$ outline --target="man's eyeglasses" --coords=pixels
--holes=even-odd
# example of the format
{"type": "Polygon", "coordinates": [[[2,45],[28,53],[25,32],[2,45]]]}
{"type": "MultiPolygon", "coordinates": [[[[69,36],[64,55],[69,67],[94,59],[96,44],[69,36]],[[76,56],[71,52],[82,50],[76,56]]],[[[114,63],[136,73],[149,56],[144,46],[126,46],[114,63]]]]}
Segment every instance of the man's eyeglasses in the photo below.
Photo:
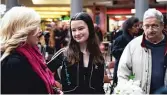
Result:
{"type": "Polygon", "coordinates": [[[151,27],[153,29],[158,29],[160,26],[156,24],[151,24],[153,25],[146,24],[148,25],[143,25],[143,28],[148,29],[151,27]]]}

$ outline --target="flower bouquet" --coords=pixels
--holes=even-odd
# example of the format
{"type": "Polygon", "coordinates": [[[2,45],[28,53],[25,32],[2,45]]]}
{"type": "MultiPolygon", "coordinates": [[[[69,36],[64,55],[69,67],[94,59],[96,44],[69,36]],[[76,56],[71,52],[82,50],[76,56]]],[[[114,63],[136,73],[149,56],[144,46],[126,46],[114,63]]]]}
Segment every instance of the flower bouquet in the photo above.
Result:
{"type": "Polygon", "coordinates": [[[114,94],[119,95],[140,95],[144,94],[141,88],[140,87],[140,81],[138,80],[134,80],[134,77],[136,76],[132,75],[130,76],[129,77],[129,81],[122,81],[119,83],[118,84],[115,88],[114,90],[114,94]]]}

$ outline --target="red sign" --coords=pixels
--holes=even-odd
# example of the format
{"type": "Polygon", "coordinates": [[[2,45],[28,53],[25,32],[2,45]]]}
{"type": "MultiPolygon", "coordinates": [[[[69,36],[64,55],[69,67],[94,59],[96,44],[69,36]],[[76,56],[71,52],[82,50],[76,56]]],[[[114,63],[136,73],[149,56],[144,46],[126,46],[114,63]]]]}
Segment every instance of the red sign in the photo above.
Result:
{"type": "MultiPolygon", "coordinates": [[[[123,9],[107,9],[106,15],[107,14],[114,15],[118,15],[121,14],[119,15],[124,14],[134,14],[132,13],[131,13],[131,9],[125,9],[121,8],[123,9]]],[[[158,10],[162,12],[163,13],[167,13],[167,9],[165,7],[161,7],[159,8],[155,8],[158,10]]]]}

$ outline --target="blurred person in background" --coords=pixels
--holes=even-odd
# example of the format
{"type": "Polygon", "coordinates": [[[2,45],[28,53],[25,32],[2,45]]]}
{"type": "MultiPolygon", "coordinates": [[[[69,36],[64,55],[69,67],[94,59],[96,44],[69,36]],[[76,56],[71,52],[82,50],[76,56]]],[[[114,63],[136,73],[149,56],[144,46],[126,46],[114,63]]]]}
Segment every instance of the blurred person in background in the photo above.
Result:
{"type": "Polygon", "coordinates": [[[142,25],[143,27],[143,22],[141,22],[139,23],[139,27],[138,34],[135,36],[138,36],[143,35],[144,31],[142,25]]]}
{"type": "Polygon", "coordinates": [[[115,63],[114,69],[113,82],[114,87],[117,83],[117,74],[118,64],[122,53],[127,44],[138,34],[139,26],[139,19],[135,17],[130,17],[132,18],[127,19],[123,24],[122,28],[123,34],[122,34],[118,37],[116,38],[114,43],[113,44],[112,50],[112,54],[115,58],[116,62],[115,60],[115,63]]]}
{"type": "Polygon", "coordinates": [[[55,51],[57,51],[62,48],[61,46],[63,39],[64,35],[63,28],[63,23],[61,22],[59,22],[57,28],[53,31],[54,33],[55,47],[55,51]]]}
{"type": "Polygon", "coordinates": [[[41,36],[40,25],[40,15],[38,14],[32,9],[25,7],[13,7],[13,8],[6,12],[2,19],[1,23],[0,24],[1,29],[0,31],[1,49],[2,55],[0,59],[1,65],[1,93],[4,94],[49,94],[60,93],[60,91],[56,90],[56,81],[55,81],[51,71],[48,69],[45,63],[45,59],[44,58],[40,52],[37,46],[39,40],[38,38],[40,34],[41,36]]]}
{"type": "Polygon", "coordinates": [[[38,37],[38,44],[37,45],[40,51],[43,55],[44,57],[45,55],[46,49],[45,44],[46,46],[45,39],[45,38],[43,34],[42,30],[40,30],[41,32],[39,36],[38,37]]]}
{"type": "Polygon", "coordinates": [[[55,31],[58,27],[57,22],[52,22],[50,23],[51,27],[50,38],[49,42],[49,46],[54,49],[55,49],[55,34],[54,33],[55,31]]]}
{"type": "Polygon", "coordinates": [[[110,42],[113,43],[118,36],[119,38],[120,34],[121,36],[123,32],[122,27],[123,26],[118,26],[116,27],[115,25],[114,29],[110,34],[110,42]]]}
{"type": "Polygon", "coordinates": [[[96,33],[100,42],[104,41],[103,40],[103,36],[102,32],[100,28],[97,24],[94,24],[95,29],[95,33],[96,33]]]}
{"type": "Polygon", "coordinates": [[[164,22],[164,28],[163,32],[167,35],[167,19],[165,19],[164,22]]]}
{"type": "Polygon", "coordinates": [[[54,53],[54,47],[52,47],[51,39],[52,33],[52,31],[53,33],[52,28],[50,24],[49,24],[47,25],[46,26],[44,32],[43,30],[43,34],[45,41],[45,50],[46,48],[45,53],[45,57],[46,61],[50,60],[51,56],[52,57],[54,53]]]}
{"type": "Polygon", "coordinates": [[[62,28],[63,33],[61,45],[62,48],[67,46],[69,42],[70,39],[69,36],[70,38],[69,33],[69,22],[64,23],[66,22],[64,22],[62,28]]]}

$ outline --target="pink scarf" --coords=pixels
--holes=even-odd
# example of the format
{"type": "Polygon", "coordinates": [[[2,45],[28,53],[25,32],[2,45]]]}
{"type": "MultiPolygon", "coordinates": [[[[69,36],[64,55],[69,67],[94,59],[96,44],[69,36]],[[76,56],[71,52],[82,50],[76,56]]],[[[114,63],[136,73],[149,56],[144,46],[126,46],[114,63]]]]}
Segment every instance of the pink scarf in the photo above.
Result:
{"type": "Polygon", "coordinates": [[[56,86],[54,78],[52,73],[46,65],[44,57],[42,55],[38,49],[38,47],[36,46],[33,47],[27,44],[23,45],[22,45],[15,50],[17,51],[28,59],[29,62],[32,67],[32,68],[40,77],[44,82],[47,89],[48,93],[53,94],[54,94],[54,92],[52,88],[53,87],[55,87],[56,86]]]}

